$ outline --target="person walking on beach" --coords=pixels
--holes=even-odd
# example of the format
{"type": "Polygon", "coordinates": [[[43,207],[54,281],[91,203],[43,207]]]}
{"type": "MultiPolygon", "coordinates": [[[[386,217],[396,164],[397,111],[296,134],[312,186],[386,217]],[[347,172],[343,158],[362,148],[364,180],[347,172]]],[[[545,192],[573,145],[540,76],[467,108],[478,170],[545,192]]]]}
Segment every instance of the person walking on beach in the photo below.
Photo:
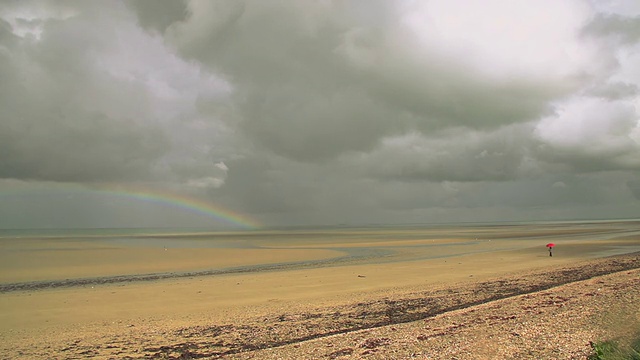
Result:
{"type": "Polygon", "coordinates": [[[552,254],[552,250],[555,245],[554,243],[549,243],[545,246],[548,248],[549,252],[549,256],[551,257],[553,256],[552,254]]]}

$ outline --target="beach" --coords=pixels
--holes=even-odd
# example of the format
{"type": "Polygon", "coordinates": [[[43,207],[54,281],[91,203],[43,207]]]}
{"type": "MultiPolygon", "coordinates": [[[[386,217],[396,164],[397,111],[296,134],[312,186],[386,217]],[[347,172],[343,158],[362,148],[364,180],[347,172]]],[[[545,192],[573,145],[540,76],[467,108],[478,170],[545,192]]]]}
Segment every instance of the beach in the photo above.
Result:
{"type": "MultiPolygon", "coordinates": [[[[398,357],[452,358],[451,348],[436,341],[455,343],[456,336],[472,326],[465,325],[443,331],[448,325],[421,327],[425,320],[438,321],[447,316],[458,316],[456,324],[475,323],[463,311],[488,314],[505,323],[527,316],[547,316],[523,312],[498,314],[495,301],[518,301],[530,293],[532,302],[551,296],[566,298],[565,305],[586,306],[578,300],[595,296],[578,296],[579,291],[592,294],[591,286],[612,290],[608,295],[601,291],[597,298],[620,306],[635,305],[637,289],[640,243],[639,221],[491,225],[334,229],[303,229],[216,233],[176,233],[121,235],[7,237],[1,238],[0,329],[4,358],[122,358],[388,358],[394,350],[398,357]],[[613,297],[615,287],[625,287],[625,297],[613,297]],[[545,247],[548,241],[556,244],[552,258],[545,247]],[[556,295],[540,295],[547,291],[561,291],[556,295]]],[[[565,328],[576,333],[581,346],[566,353],[582,355],[589,340],[612,333],[581,330],[600,321],[586,312],[586,319],[565,328]]],[[[472,358],[468,350],[461,349],[456,356],[472,358]]],[[[499,342],[506,348],[513,339],[507,337],[499,342]]],[[[551,355],[540,352],[538,358],[551,355]]],[[[494,335],[505,336],[505,330],[494,335]]]]}

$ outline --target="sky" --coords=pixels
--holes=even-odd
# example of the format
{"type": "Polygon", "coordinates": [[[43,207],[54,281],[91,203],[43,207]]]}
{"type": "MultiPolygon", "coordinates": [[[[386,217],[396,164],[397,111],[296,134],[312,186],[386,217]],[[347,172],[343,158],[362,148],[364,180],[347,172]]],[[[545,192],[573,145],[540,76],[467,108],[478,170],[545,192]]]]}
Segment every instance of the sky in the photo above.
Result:
{"type": "Polygon", "coordinates": [[[100,1],[4,1],[0,3],[0,228],[240,226],[223,213],[233,213],[262,226],[356,225],[636,218],[640,215],[640,3],[636,0],[396,0],[320,0],[184,1],[174,0],[100,1]],[[218,216],[207,216],[173,200],[179,198],[208,203],[218,216]]]}

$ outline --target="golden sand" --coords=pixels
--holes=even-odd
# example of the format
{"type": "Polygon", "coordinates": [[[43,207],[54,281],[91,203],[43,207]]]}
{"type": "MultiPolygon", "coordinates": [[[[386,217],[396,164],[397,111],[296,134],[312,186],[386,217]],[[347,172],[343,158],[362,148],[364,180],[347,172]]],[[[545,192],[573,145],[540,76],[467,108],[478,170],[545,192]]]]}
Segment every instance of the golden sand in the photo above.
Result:
{"type": "Polygon", "coordinates": [[[555,226],[545,229],[530,227],[486,229],[435,229],[425,233],[415,229],[340,231],[290,234],[278,240],[276,233],[266,239],[253,236],[242,239],[252,245],[242,248],[173,248],[133,246],[97,240],[87,245],[73,240],[29,239],[0,239],[0,284],[42,280],[52,280],[152,273],[164,273],[218,269],[239,266],[273,264],[297,261],[312,261],[309,266],[284,267],[269,271],[235,272],[219,275],[180,277],[154,281],[133,281],[102,285],[96,284],[27,291],[0,292],[0,337],[17,349],[46,335],[53,343],[81,334],[119,332],[124,324],[139,326],[151,324],[165,330],[200,324],[237,322],[244,318],[321,306],[337,306],[398,293],[445,286],[450,283],[471,283],[525,271],[570,265],[578,261],[640,250],[636,223],[607,223],[567,228],[555,226]],[[331,263],[347,254],[349,249],[372,249],[387,251],[382,256],[331,263]],[[549,256],[544,244],[552,241],[557,244],[553,258],[549,256]],[[316,260],[330,260],[313,265],[316,260]]]}

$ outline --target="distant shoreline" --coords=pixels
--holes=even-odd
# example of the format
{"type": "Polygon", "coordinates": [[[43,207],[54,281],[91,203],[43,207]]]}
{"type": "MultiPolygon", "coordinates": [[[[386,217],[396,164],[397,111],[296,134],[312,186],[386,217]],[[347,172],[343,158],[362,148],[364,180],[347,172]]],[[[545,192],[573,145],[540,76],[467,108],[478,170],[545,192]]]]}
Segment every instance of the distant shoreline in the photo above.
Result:
{"type": "Polygon", "coordinates": [[[299,231],[306,232],[324,231],[333,229],[341,231],[359,230],[394,229],[413,229],[464,228],[502,226],[553,225],[592,224],[596,225],[635,222],[640,223],[640,218],[623,218],[619,219],[590,219],[556,220],[506,221],[484,222],[421,223],[385,224],[355,224],[321,225],[306,225],[284,226],[264,227],[260,229],[225,228],[221,229],[197,227],[164,227],[142,228],[132,227],[118,228],[114,227],[96,228],[0,228],[0,239],[5,238],[24,237],[28,238],[34,236],[39,238],[44,237],[56,238],[61,237],[116,237],[125,234],[132,234],[137,237],[192,236],[207,236],[216,234],[225,235],[248,235],[267,232],[278,232],[295,233],[299,231]]]}

